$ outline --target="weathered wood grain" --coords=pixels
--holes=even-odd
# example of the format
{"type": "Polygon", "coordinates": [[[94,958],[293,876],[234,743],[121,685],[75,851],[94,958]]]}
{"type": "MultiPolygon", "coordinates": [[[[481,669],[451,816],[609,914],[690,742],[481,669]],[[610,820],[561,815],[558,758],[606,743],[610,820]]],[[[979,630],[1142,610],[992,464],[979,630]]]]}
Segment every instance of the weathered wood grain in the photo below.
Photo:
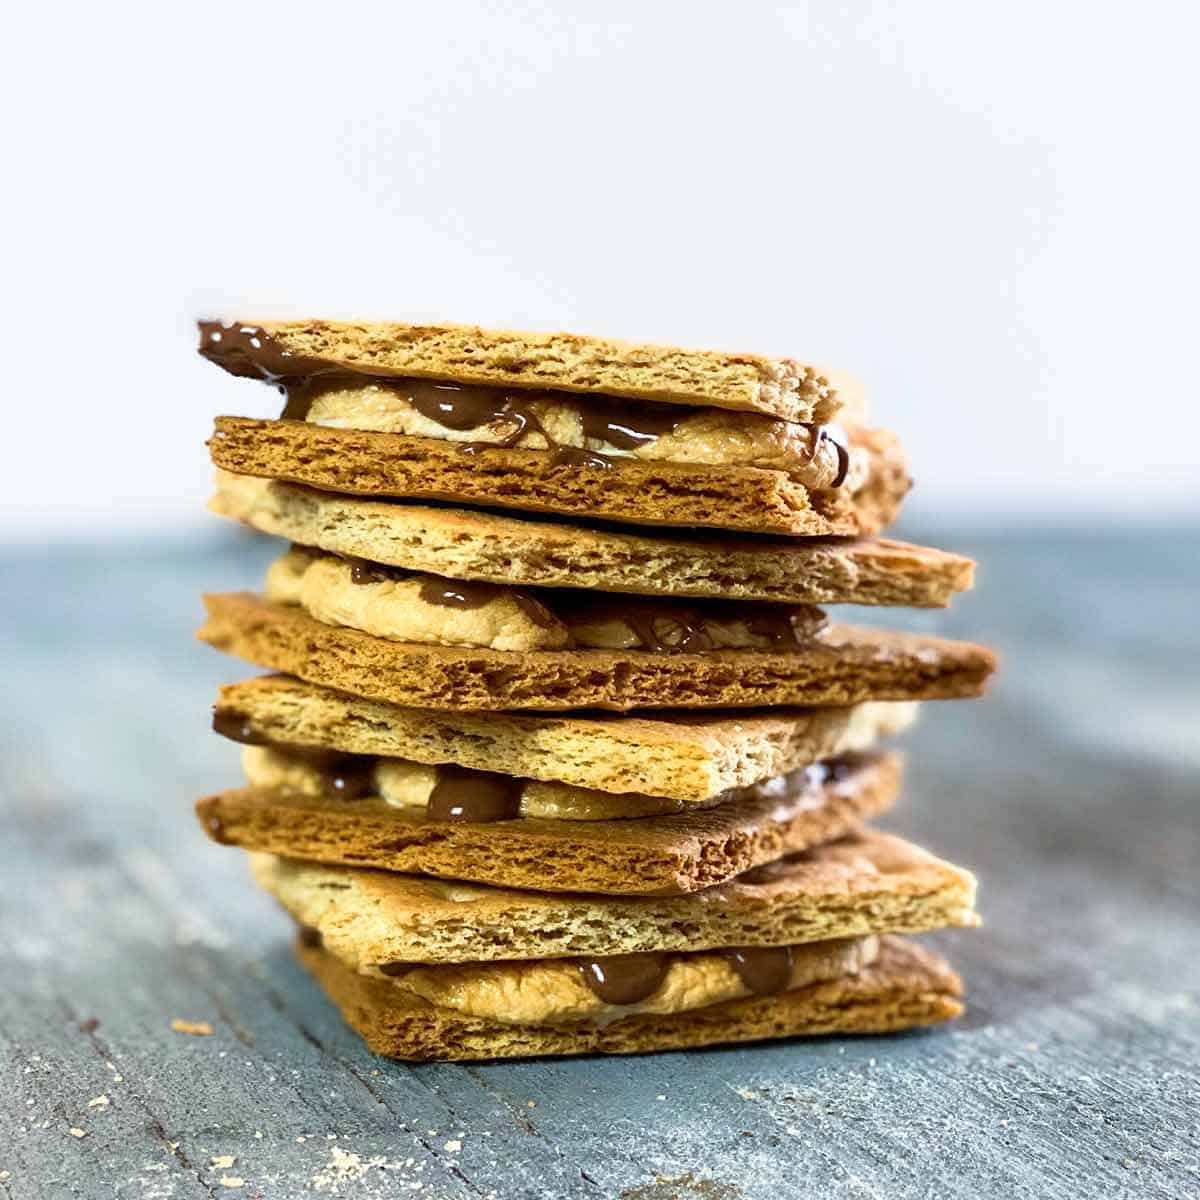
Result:
{"type": "Polygon", "coordinates": [[[9,550],[0,555],[0,654],[5,676],[0,727],[0,1062],[0,1199],[95,1197],[487,1196],[729,1200],[788,1197],[1184,1197],[1200,1193],[1200,645],[1194,618],[1200,538],[1173,535],[963,539],[954,547],[980,555],[982,588],[946,614],[905,614],[908,626],[997,642],[1007,662],[988,702],[929,706],[911,744],[911,795],[888,824],[979,870],[986,928],[941,939],[970,985],[969,1015],[947,1031],[885,1039],[817,1041],[630,1059],[411,1067],[372,1058],[286,953],[286,922],[247,883],[239,855],[209,844],[192,824],[190,799],[235,777],[236,750],[206,732],[213,688],[242,670],[190,641],[201,588],[251,586],[273,546],[234,539],[191,548],[9,550]],[[212,1023],[208,1038],[171,1032],[174,1017],[212,1023]]]}

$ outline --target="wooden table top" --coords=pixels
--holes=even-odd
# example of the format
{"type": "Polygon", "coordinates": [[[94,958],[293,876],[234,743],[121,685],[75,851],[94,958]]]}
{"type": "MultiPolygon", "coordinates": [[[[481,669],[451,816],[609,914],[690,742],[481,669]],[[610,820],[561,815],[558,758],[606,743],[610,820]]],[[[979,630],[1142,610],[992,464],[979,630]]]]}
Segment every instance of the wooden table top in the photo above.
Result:
{"type": "Polygon", "coordinates": [[[186,547],[12,549],[0,553],[4,694],[0,762],[0,1067],[0,1197],[308,1197],[312,1195],[758,1200],[786,1197],[1183,1197],[1200,1195],[1200,636],[1200,539],[1193,533],[940,539],[981,559],[980,589],[944,614],[902,614],[906,625],[994,642],[1005,655],[1003,672],[986,702],[929,705],[911,738],[909,795],[887,824],[979,873],[985,928],[936,937],[969,983],[969,1013],[942,1031],[886,1038],[814,1040],[655,1056],[465,1066],[397,1064],[371,1056],[289,956],[286,919],[248,883],[241,855],[207,842],[191,817],[191,799],[237,778],[236,750],[207,731],[214,685],[250,672],[191,641],[200,590],[253,586],[273,547],[238,535],[186,547]],[[173,1032],[173,1018],[211,1023],[211,1037],[173,1032]]]}

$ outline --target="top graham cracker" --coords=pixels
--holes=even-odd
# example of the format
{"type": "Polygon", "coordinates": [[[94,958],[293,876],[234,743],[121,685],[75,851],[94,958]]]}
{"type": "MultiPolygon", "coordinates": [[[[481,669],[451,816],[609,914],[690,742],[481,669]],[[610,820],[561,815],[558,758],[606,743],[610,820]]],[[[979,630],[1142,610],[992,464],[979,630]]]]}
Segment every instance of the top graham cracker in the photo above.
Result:
{"type": "Polygon", "coordinates": [[[555,390],[748,411],[797,422],[822,423],[833,418],[855,387],[848,378],[793,359],[638,343],[559,332],[500,331],[460,325],[420,325],[392,322],[347,322],[313,320],[200,322],[200,353],[234,375],[280,380],[336,370],[366,375],[440,379],[467,384],[555,390]]]}

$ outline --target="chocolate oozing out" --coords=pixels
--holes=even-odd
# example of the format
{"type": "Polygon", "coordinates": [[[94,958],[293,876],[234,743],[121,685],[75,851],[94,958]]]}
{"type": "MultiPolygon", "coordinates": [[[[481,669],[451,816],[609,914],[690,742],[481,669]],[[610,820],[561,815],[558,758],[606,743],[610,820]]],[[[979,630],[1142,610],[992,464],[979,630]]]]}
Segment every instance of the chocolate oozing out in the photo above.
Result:
{"type": "Polygon", "coordinates": [[[518,778],[449,765],[438,767],[437,780],[427,801],[427,813],[430,820],[455,823],[466,822],[486,822],[510,820],[520,817],[520,800],[525,781],[518,778]]]}
{"type": "MultiPolygon", "coordinates": [[[[595,451],[557,444],[540,420],[532,404],[538,399],[559,399],[558,393],[407,381],[403,385],[408,400],[421,415],[442,426],[459,432],[488,428],[497,436],[497,446],[514,447],[527,432],[540,432],[550,447],[553,461],[559,465],[610,469],[612,461],[595,451]]],[[[673,431],[692,409],[660,404],[622,404],[591,396],[579,409],[583,435],[628,450],[655,441],[661,434],[673,431]]],[[[487,449],[489,444],[469,443],[463,449],[470,454],[487,449]]]]}
{"type": "MultiPolygon", "coordinates": [[[[477,609],[498,598],[504,591],[503,585],[449,579],[436,576],[425,576],[418,594],[420,600],[430,605],[464,609],[477,609]]],[[[351,560],[351,581],[359,586],[410,578],[420,573],[401,568],[372,563],[365,560],[351,560]]],[[[555,618],[543,604],[523,592],[511,592],[511,597],[520,609],[536,625],[542,628],[554,628],[557,624],[555,618]]]]}
{"type": "Polygon", "coordinates": [[[783,647],[808,643],[828,622],[821,610],[808,606],[772,606],[759,608],[714,602],[707,605],[654,604],[630,596],[617,601],[596,601],[586,593],[576,598],[563,598],[564,612],[558,613],[568,625],[620,622],[628,627],[644,650],[655,652],[700,652],[714,650],[716,643],[711,622],[742,622],[753,635],[766,639],[773,646],[783,647]]]}
{"type": "Polygon", "coordinates": [[[839,427],[831,424],[818,426],[808,423],[804,423],[812,435],[809,453],[807,461],[811,464],[815,460],[823,442],[827,442],[834,447],[838,460],[838,469],[834,479],[829,486],[829,490],[836,490],[843,485],[848,474],[850,462],[846,433],[839,427]]]}
{"type": "Polygon", "coordinates": [[[417,964],[405,961],[393,961],[378,964],[378,968],[381,973],[390,977],[401,977],[411,972],[417,964]]]}
{"type": "Polygon", "coordinates": [[[218,708],[213,711],[212,727],[215,732],[233,741],[246,745],[254,746],[267,744],[268,740],[253,730],[249,717],[235,710],[218,708]]]}
{"type": "Polygon", "coordinates": [[[363,585],[400,580],[411,577],[415,572],[402,568],[378,564],[361,559],[354,559],[349,561],[351,566],[351,580],[354,584],[363,585]]]}
{"type": "Polygon", "coordinates": [[[199,336],[199,353],[236,376],[260,379],[284,385],[315,375],[329,373],[332,367],[318,359],[297,355],[283,348],[275,338],[260,327],[253,325],[206,320],[197,321],[199,336]]]}
{"type": "Polygon", "coordinates": [[[671,956],[660,952],[643,952],[584,959],[577,961],[581,977],[592,992],[604,1003],[621,1006],[639,1003],[654,994],[661,986],[670,968],[671,956]]]}
{"type": "Polygon", "coordinates": [[[721,953],[747,989],[756,994],[763,995],[775,994],[787,990],[792,978],[793,960],[793,951],[791,946],[776,947],[736,947],[723,949],[721,953]]]}

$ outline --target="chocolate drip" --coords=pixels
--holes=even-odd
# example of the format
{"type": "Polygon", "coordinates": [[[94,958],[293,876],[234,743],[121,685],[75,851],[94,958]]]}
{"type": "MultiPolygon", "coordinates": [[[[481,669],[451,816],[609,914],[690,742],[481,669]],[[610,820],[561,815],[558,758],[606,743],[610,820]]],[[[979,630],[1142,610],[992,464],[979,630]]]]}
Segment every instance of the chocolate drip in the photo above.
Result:
{"type": "Polygon", "coordinates": [[[242,744],[255,746],[268,744],[268,739],[253,730],[249,716],[237,711],[217,708],[213,711],[212,727],[215,732],[229,739],[242,744]]]}
{"type": "MultiPolygon", "coordinates": [[[[438,606],[467,609],[477,609],[503,595],[503,585],[461,580],[453,580],[437,576],[426,576],[422,581],[418,596],[424,603],[438,606]]],[[[415,577],[420,573],[402,568],[373,563],[365,560],[351,560],[351,581],[359,586],[415,577]]],[[[512,592],[511,597],[521,611],[536,625],[542,628],[555,628],[559,622],[541,602],[521,592],[512,592]]]]}
{"type": "Polygon", "coordinates": [[[363,559],[354,559],[350,561],[352,583],[362,585],[394,581],[411,577],[413,572],[403,568],[374,563],[363,559]]]}
{"type": "Polygon", "coordinates": [[[386,976],[393,977],[401,977],[411,972],[418,964],[405,961],[392,961],[378,964],[379,971],[386,976]]]}
{"type": "Polygon", "coordinates": [[[658,653],[673,652],[685,653],[712,651],[716,644],[711,626],[714,621],[725,623],[742,622],[753,635],[766,639],[772,646],[791,646],[805,643],[817,634],[827,621],[821,610],[803,606],[740,607],[735,604],[713,603],[706,607],[654,603],[630,598],[617,602],[593,602],[585,596],[573,606],[570,597],[563,601],[568,613],[563,617],[569,625],[619,623],[626,625],[637,640],[641,649],[658,653]]]}
{"type": "Polygon", "coordinates": [[[682,421],[694,411],[690,408],[650,403],[617,405],[598,400],[580,408],[581,427],[585,437],[603,441],[622,449],[633,450],[652,443],[664,434],[673,433],[682,421]]]}
{"type": "Polygon", "coordinates": [[[428,800],[427,810],[430,820],[448,822],[486,822],[510,820],[520,817],[520,801],[524,783],[522,779],[449,765],[438,767],[437,780],[428,800]]]}
{"type": "Polygon", "coordinates": [[[601,453],[586,449],[561,446],[554,447],[551,453],[551,461],[553,465],[609,470],[613,468],[613,460],[601,453]]]}
{"type": "Polygon", "coordinates": [[[739,947],[723,949],[721,952],[747,989],[756,994],[763,995],[775,994],[787,990],[792,979],[793,953],[791,946],[776,947],[739,947]]]}
{"type": "Polygon", "coordinates": [[[439,576],[429,576],[424,579],[419,590],[419,598],[429,605],[462,609],[478,609],[501,596],[501,589],[499,585],[444,578],[439,576]]]}
{"type": "Polygon", "coordinates": [[[613,1005],[632,1005],[648,998],[660,988],[670,968],[670,957],[658,951],[607,956],[580,960],[578,965],[582,978],[591,991],[603,1002],[613,1005]]]}
{"type": "Polygon", "coordinates": [[[811,437],[810,449],[805,464],[814,464],[823,442],[827,442],[834,447],[838,460],[838,469],[834,479],[828,486],[828,490],[836,490],[844,484],[848,473],[850,462],[849,452],[846,443],[846,435],[840,427],[833,425],[814,425],[810,423],[801,423],[810,431],[811,437]]]}
{"type": "Polygon", "coordinates": [[[202,320],[197,322],[200,340],[198,348],[201,355],[237,376],[260,379],[285,385],[318,374],[327,373],[333,368],[319,359],[297,355],[283,348],[274,337],[258,326],[202,320]]]}
{"type": "Polygon", "coordinates": [[[322,791],[325,798],[349,801],[361,799],[376,793],[372,760],[348,756],[338,756],[330,766],[326,767],[322,779],[322,791]]]}

